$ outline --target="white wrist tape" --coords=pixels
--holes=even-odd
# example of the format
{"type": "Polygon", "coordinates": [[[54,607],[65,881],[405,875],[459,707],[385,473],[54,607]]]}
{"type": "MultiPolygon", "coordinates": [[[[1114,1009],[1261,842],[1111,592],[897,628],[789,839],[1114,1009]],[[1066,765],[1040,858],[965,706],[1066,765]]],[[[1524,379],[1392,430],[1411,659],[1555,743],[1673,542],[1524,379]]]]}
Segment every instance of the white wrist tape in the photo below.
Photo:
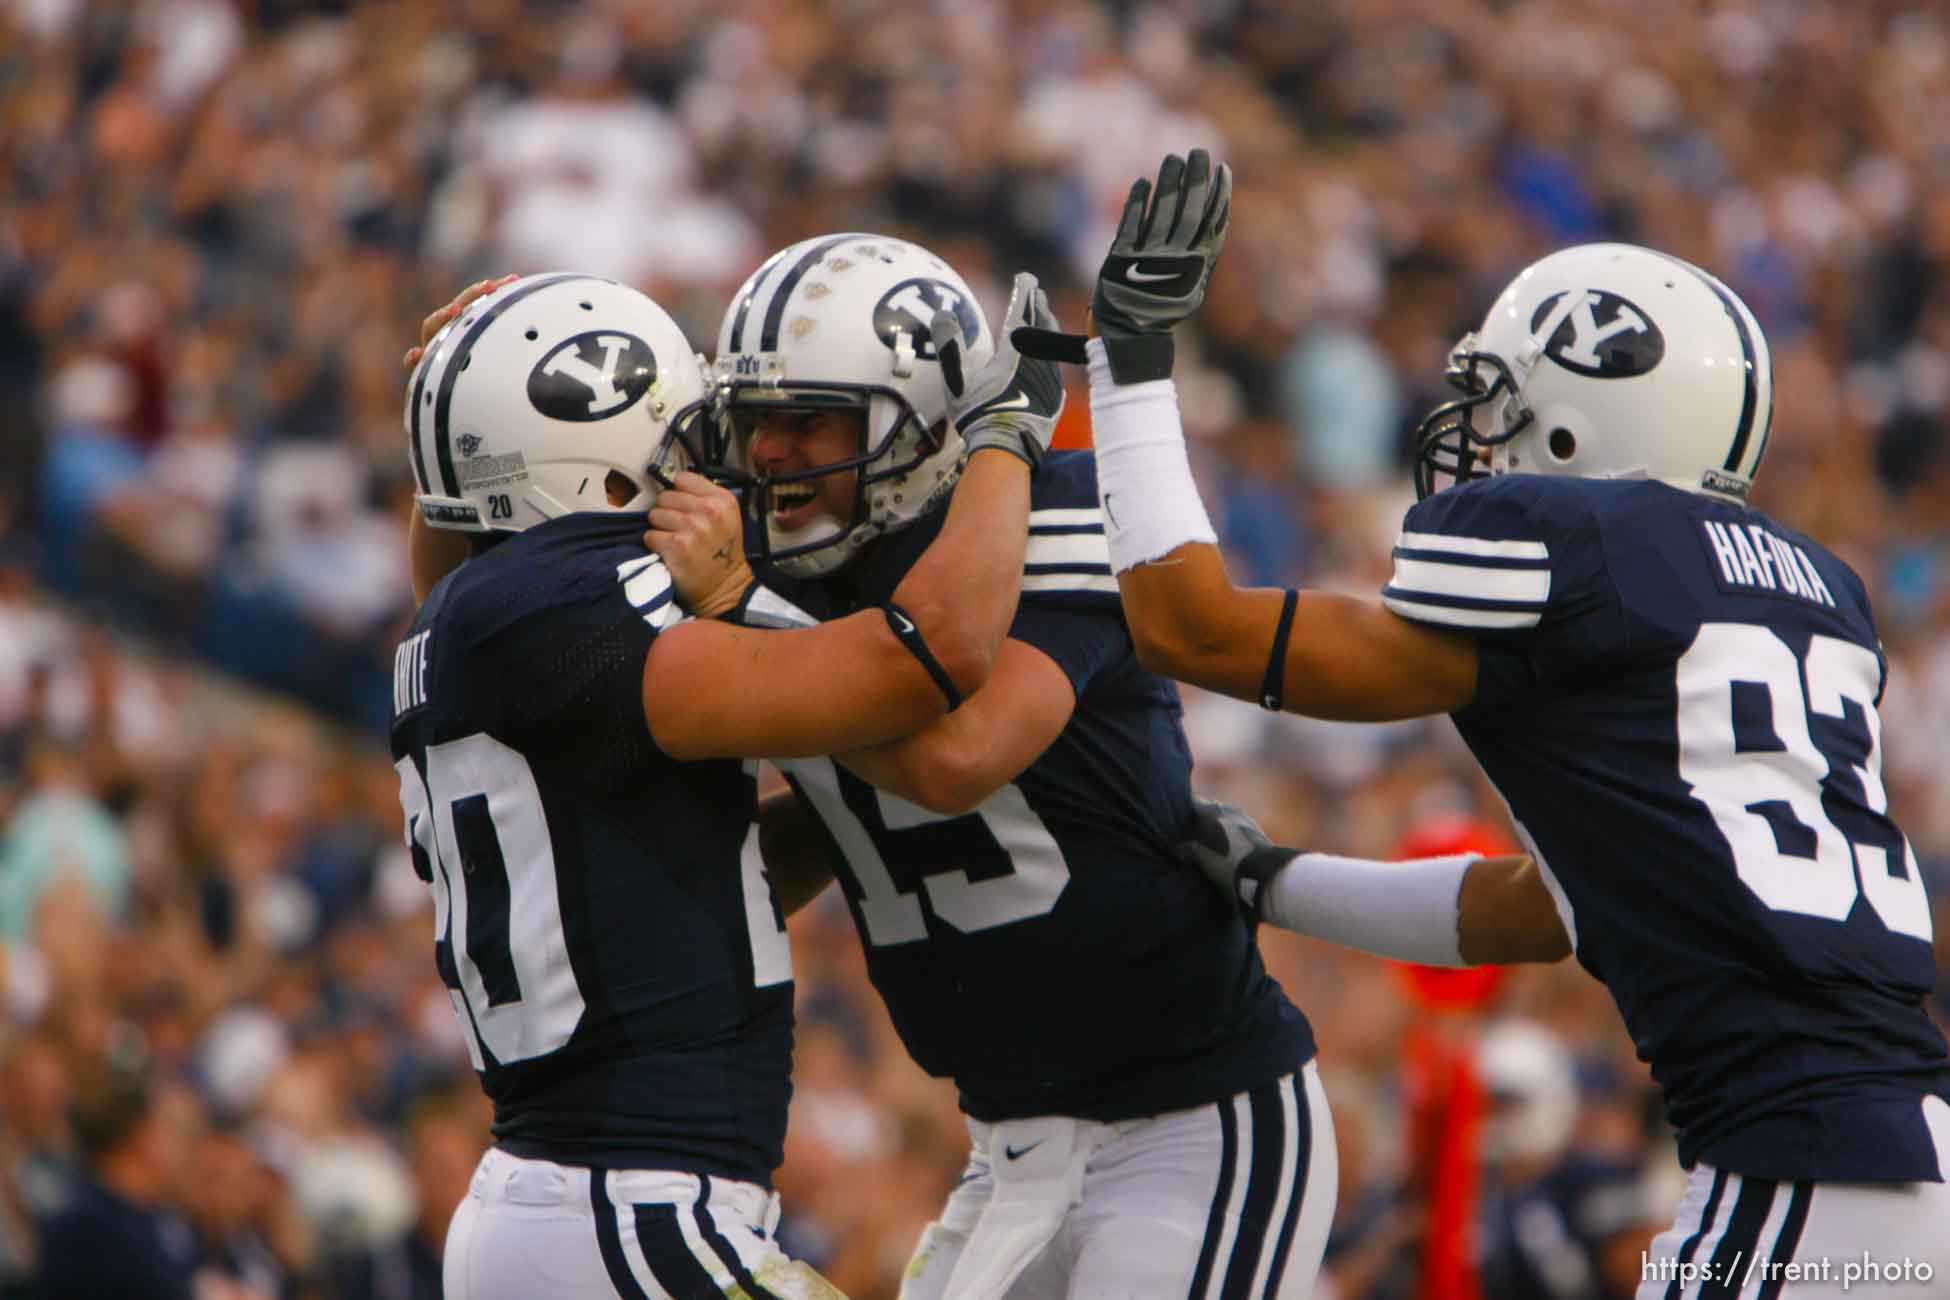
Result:
{"type": "Polygon", "coordinates": [[[1257,903],[1260,918],[1279,927],[1390,958],[1440,966],[1463,966],[1459,935],[1459,896],[1464,876],[1480,855],[1473,853],[1396,862],[1357,859],[1310,853],[1298,855],[1267,882],[1257,903]]]}
{"type": "Polygon", "coordinates": [[[1091,394],[1092,431],[1112,569],[1118,573],[1156,559],[1189,542],[1216,544],[1216,536],[1191,476],[1174,383],[1169,379],[1126,385],[1114,382],[1101,339],[1091,338],[1086,345],[1091,394]]]}
{"type": "Polygon", "coordinates": [[[755,581],[745,594],[738,610],[736,620],[747,626],[773,628],[800,628],[816,626],[819,620],[763,584],[755,581]]]}

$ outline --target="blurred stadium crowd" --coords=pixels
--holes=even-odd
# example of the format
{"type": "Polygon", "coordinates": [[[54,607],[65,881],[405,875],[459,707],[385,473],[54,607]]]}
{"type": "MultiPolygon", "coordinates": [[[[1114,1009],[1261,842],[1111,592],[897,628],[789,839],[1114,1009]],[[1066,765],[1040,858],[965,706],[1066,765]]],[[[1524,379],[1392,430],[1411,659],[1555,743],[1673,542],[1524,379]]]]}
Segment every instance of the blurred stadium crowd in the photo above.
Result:
{"type": "MultiPolygon", "coordinates": [[[[728,294],[770,248],[830,229],[885,229],[929,244],[969,275],[993,313],[1019,264],[1056,284],[1063,318],[1077,322],[1125,187],[1167,151],[1206,145],[1238,173],[1234,232],[1178,377],[1205,493],[1239,571],[1257,581],[1378,590],[1407,487],[1404,433],[1437,394],[1445,350],[1514,270],[1553,246],[1614,236],[1701,261],[1739,288],[1772,336],[1780,399],[1757,503],[1835,547],[1870,583],[1887,641],[1886,781],[1950,925],[1950,116],[1950,16],[1899,0],[1309,0],[1046,0],[297,3],[292,0],[0,0],[0,938],[0,1296],[75,1295],[72,1270],[150,1232],[144,1294],[245,1298],[436,1296],[439,1244],[487,1126],[429,950],[430,904],[407,864],[383,727],[392,642],[407,612],[399,357],[425,312],[480,275],[573,266],[647,288],[708,348],[728,294]]],[[[1600,988],[1569,966],[1514,975],[1466,1009],[1433,1010],[1381,962],[1268,935],[1269,962],[1317,1025],[1343,1162],[1328,1287],[1345,1300],[1432,1295],[1463,1259],[1487,1296],[1620,1297],[1638,1283],[1638,1248],[1668,1216],[1676,1172],[1650,1085],[1600,988]],[[1496,1030],[1466,1069],[1456,1044],[1492,1020],[1496,1030]]],[[[907,1063],[867,983],[843,904],[831,895],[794,923],[801,1026],[784,1190],[790,1246],[856,1297],[891,1296],[912,1239],[956,1177],[967,1144],[949,1091],[907,1063]]],[[[1493,835],[1502,811],[1446,724],[1322,726],[1201,697],[1186,701],[1202,787],[1252,807],[1279,840],[1385,856],[1411,836],[1493,835]]]]}

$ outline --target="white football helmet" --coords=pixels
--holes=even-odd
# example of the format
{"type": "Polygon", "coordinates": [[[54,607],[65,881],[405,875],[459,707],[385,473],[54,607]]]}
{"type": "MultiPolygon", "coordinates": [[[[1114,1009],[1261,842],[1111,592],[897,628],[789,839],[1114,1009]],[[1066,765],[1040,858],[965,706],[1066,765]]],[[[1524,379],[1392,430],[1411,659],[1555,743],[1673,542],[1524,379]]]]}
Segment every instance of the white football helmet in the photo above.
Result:
{"type": "Polygon", "coordinates": [[[947,393],[929,329],[937,311],[956,315],[966,343],[965,372],[976,373],[993,355],[994,342],[981,308],[963,278],[932,252],[897,238],[852,232],[799,242],[773,255],[740,288],[727,311],[719,334],[716,366],[732,428],[725,440],[726,468],[750,478],[745,498],[749,516],[762,524],[748,543],[753,555],[803,577],[837,570],[873,538],[912,523],[945,498],[958,473],[963,441],[947,416],[947,393]],[[767,478],[754,475],[747,434],[755,411],[838,407],[862,412],[864,428],[858,455],[830,466],[767,478]],[[850,520],[822,519],[788,531],[775,523],[774,489],[841,472],[857,475],[856,505],[850,520]]]}
{"type": "Polygon", "coordinates": [[[588,511],[646,512],[661,484],[702,457],[712,433],[705,368],[676,323],[649,297],[623,285],[586,274],[560,273],[524,277],[476,300],[430,342],[408,385],[404,421],[421,514],[432,527],[472,532],[517,532],[559,515],[588,511]],[[636,489],[625,504],[612,505],[608,487],[614,474],[636,489]]]}
{"type": "Polygon", "coordinates": [[[1551,1031],[1534,1022],[1506,1018],[1486,1027],[1477,1045],[1476,1065],[1493,1107],[1484,1128],[1483,1156],[1492,1161],[1541,1161],[1553,1158],[1570,1142],[1581,1106],[1572,1056],[1551,1031]]]}
{"type": "Polygon", "coordinates": [[[1452,481],[1510,472],[1591,477],[1650,477],[1687,490],[1743,499],[1764,452],[1771,423],[1773,378],[1769,347],[1755,316],[1725,284],[1689,262],[1637,246],[1612,243],[1570,247],[1530,265],[1506,287],[1477,331],[1464,337],[1451,353],[1447,379],[1466,395],[1431,412],[1417,430],[1416,488],[1421,498],[1452,481]]]}

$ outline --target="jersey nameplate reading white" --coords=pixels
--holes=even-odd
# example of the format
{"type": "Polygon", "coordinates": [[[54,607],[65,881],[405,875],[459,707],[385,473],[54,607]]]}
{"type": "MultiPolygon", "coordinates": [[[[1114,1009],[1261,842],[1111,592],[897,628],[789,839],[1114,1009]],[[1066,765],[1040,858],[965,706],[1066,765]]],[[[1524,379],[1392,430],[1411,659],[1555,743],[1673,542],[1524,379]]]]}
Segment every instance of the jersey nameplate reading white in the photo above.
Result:
{"type": "Polygon", "coordinates": [[[427,701],[426,679],[428,663],[427,650],[431,629],[412,635],[397,646],[393,679],[393,710],[395,717],[425,705],[427,701]]]}

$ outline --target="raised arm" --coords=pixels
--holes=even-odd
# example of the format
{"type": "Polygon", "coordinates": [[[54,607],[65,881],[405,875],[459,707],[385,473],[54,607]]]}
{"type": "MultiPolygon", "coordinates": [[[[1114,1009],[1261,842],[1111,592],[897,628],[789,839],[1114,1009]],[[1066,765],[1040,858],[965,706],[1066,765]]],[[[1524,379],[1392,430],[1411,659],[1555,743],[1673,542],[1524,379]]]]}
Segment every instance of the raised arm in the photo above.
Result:
{"type": "Polygon", "coordinates": [[[967,350],[958,318],[944,310],[931,323],[932,339],[941,363],[949,400],[949,412],[968,449],[968,462],[956,487],[943,528],[894,591],[894,602],[965,649],[981,655],[984,679],[1013,620],[1021,585],[1028,526],[1028,480],[1050,445],[1065,398],[1061,377],[1054,363],[1018,356],[1012,337],[1016,328],[1054,328],[1054,317],[1034,275],[1018,273],[991,358],[979,372],[962,372],[967,350]]]}
{"type": "MultiPolygon", "coordinates": [[[[1155,561],[1135,563],[1117,574],[1123,606],[1140,661],[1153,670],[1219,693],[1310,716],[1347,721],[1382,721],[1456,711],[1471,702],[1477,679],[1477,646],[1471,635],[1423,626],[1399,617],[1374,600],[1337,593],[1237,587],[1230,581],[1219,549],[1211,543],[1185,542],[1155,561]],[[1289,594],[1294,606],[1274,677],[1274,651],[1289,594]]],[[[1188,475],[1182,489],[1196,497],[1188,475]]]]}
{"type": "Polygon", "coordinates": [[[1186,159],[1166,157],[1154,186],[1136,181],[1095,287],[1089,344],[1039,335],[1024,346],[1088,363],[1099,483],[1113,568],[1140,661],[1151,669],[1214,691],[1299,713],[1342,720],[1375,721],[1452,711],[1468,703],[1476,687],[1476,647],[1470,636],[1413,625],[1374,602],[1337,594],[1236,588],[1230,580],[1190,471],[1171,372],[1173,327],[1198,308],[1228,231],[1231,173],[1197,149],[1186,159]]]}

